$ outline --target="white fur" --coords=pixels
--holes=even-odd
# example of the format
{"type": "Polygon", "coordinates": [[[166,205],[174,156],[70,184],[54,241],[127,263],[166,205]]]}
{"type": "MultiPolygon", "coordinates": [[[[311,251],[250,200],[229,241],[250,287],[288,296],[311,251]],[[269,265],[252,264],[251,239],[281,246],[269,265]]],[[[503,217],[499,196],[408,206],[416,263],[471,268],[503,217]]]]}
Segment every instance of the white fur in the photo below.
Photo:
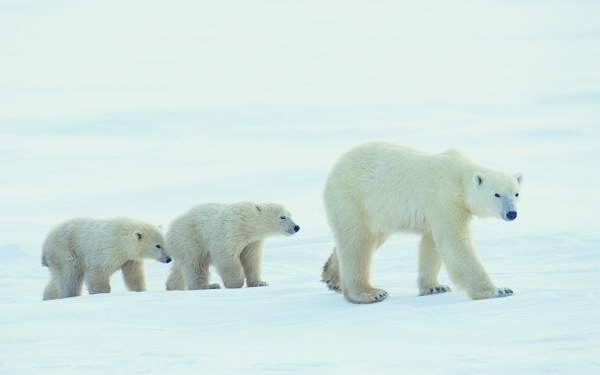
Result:
{"type": "Polygon", "coordinates": [[[292,235],[300,229],[291,218],[291,214],[282,205],[271,203],[240,202],[233,204],[201,204],[193,207],[172,222],[167,233],[167,242],[174,261],[166,286],[167,290],[202,289],[220,288],[219,284],[209,284],[210,280],[209,265],[214,264],[226,288],[239,288],[243,286],[245,278],[248,287],[269,285],[261,277],[261,265],[264,240],[268,236],[280,234],[292,235]]]}
{"type": "Polygon", "coordinates": [[[165,239],[161,230],[154,225],[135,219],[121,217],[111,219],[75,218],[64,222],[51,229],[43,245],[42,265],[50,267],[51,279],[44,292],[43,300],[71,297],[81,295],[83,282],[87,285],[90,294],[101,293],[109,293],[111,289],[109,281],[111,275],[121,268],[125,283],[130,291],[146,291],[143,259],[150,258],[167,264],[171,259],[165,251],[165,239]]]}
{"type": "Polygon", "coordinates": [[[357,147],[343,155],[333,168],[327,180],[324,192],[324,204],[336,242],[333,254],[324,266],[323,279],[331,289],[342,292],[349,301],[357,303],[372,303],[386,298],[387,292],[370,286],[371,255],[392,234],[398,232],[422,233],[419,249],[419,273],[418,284],[421,295],[445,292],[451,288],[439,284],[437,277],[443,261],[453,281],[474,299],[495,297],[513,294],[510,289],[496,288],[476,254],[469,230],[469,224],[473,216],[502,218],[509,221],[516,217],[522,174],[513,176],[474,164],[460,151],[452,149],[435,156],[388,142],[372,142],[357,147]]]}

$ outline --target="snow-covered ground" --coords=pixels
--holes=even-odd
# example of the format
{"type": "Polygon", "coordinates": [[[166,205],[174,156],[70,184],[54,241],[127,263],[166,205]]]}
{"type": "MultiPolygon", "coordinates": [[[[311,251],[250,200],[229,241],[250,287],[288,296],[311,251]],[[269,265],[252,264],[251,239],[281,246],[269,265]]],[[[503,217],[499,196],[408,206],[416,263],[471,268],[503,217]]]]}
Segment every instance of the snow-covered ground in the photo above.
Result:
{"type": "Polygon", "coordinates": [[[511,373],[600,374],[600,224],[597,213],[600,208],[600,31],[597,2],[326,2],[150,2],[0,1],[0,374],[176,373],[241,374],[426,374],[511,373]],[[479,163],[525,176],[518,220],[512,223],[475,219],[472,228],[480,257],[496,284],[514,289],[513,297],[473,302],[460,291],[434,296],[416,297],[416,235],[395,235],[374,255],[373,284],[391,293],[383,303],[353,306],[319,282],[321,269],[333,246],[320,195],[329,170],[341,153],[361,142],[383,139],[434,152],[458,146],[479,163]],[[268,239],[263,274],[271,287],[175,292],[163,290],[169,266],[147,261],[148,293],[127,292],[118,273],[112,278],[113,293],[45,302],[40,299],[49,274],[40,264],[41,245],[50,227],[72,216],[132,216],[164,226],[195,203],[275,200],[287,206],[302,229],[296,236],[268,239]]]}

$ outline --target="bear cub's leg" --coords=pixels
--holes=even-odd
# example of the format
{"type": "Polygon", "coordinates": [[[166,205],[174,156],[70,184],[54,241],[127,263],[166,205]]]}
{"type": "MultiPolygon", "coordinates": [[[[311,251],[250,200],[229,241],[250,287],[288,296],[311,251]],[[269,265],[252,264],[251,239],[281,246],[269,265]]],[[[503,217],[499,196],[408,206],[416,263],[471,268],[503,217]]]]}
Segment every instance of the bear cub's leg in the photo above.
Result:
{"type": "Polygon", "coordinates": [[[210,280],[210,256],[202,255],[201,257],[191,262],[179,266],[175,264],[171,271],[171,275],[168,282],[179,277],[181,277],[189,290],[220,289],[219,284],[209,284],[210,280]]]}
{"type": "Polygon", "coordinates": [[[428,232],[422,235],[419,246],[418,263],[418,268],[419,272],[418,281],[419,292],[420,296],[434,294],[443,293],[451,291],[450,287],[446,285],[440,285],[437,277],[442,265],[442,259],[436,247],[433,237],[428,232]]]}
{"type": "Polygon", "coordinates": [[[59,284],[58,286],[60,276],[57,271],[53,270],[51,270],[51,278],[46,287],[44,291],[43,298],[43,300],[47,300],[58,299],[59,297],[59,284]]]}
{"type": "Polygon", "coordinates": [[[246,246],[240,255],[240,259],[244,272],[247,286],[251,287],[268,286],[269,284],[261,279],[261,270],[263,251],[263,247],[264,241],[257,241],[246,246]]]}
{"type": "Polygon", "coordinates": [[[77,262],[66,262],[61,268],[56,283],[59,293],[58,298],[65,298],[79,296],[82,294],[83,282],[83,275],[82,266],[77,262]]]}
{"type": "Polygon", "coordinates": [[[244,284],[245,277],[244,276],[244,271],[240,259],[234,255],[220,255],[213,258],[214,265],[218,272],[226,288],[241,288],[244,284]]]}
{"type": "Polygon", "coordinates": [[[123,278],[128,290],[137,292],[142,291],[146,291],[146,285],[145,278],[144,265],[143,261],[137,261],[129,260],[121,267],[123,278]]]}
{"type": "Polygon", "coordinates": [[[87,287],[90,294],[105,293],[110,293],[111,289],[110,284],[110,274],[107,275],[105,271],[100,267],[94,267],[88,271],[85,276],[86,282],[87,287]]]}

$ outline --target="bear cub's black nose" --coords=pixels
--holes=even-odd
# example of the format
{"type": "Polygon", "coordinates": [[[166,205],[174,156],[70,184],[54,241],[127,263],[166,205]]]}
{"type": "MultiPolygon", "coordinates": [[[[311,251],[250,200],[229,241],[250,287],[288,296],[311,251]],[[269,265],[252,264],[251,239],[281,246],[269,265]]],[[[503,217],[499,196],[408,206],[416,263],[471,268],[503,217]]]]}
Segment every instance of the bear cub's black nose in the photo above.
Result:
{"type": "Polygon", "coordinates": [[[514,220],[517,216],[517,212],[513,211],[511,211],[506,214],[508,215],[506,215],[509,220],[514,220]]]}
{"type": "Polygon", "coordinates": [[[301,229],[300,228],[297,224],[294,228],[294,231],[297,232],[301,229]]]}
{"type": "Polygon", "coordinates": [[[166,263],[170,263],[172,260],[170,257],[166,259],[166,263]]]}

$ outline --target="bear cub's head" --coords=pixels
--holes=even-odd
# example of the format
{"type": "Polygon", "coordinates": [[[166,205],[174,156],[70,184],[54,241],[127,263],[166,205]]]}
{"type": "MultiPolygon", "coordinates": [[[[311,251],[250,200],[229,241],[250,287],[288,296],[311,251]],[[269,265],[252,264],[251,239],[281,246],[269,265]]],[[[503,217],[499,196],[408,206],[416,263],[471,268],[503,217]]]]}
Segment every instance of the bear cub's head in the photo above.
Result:
{"type": "Polygon", "coordinates": [[[270,223],[269,228],[275,233],[281,233],[285,235],[292,235],[298,232],[300,228],[292,219],[291,213],[282,205],[274,203],[264,204],[257,204],[252,207],[257,215],[261,216],[270,223]]]}
{"type": "Polygon", "coordinates": [[[517,215],[517,204],[520,198],[520,188],[523,180],[523,176],[520,172],[513,176],[507,174],[496,172],[492,172],[482,173],[478,172],[473,175],[473,181],[472,192],[478,198],[472,201],[471,208],[474,215],[481,217],[499,217],[506,221],[512,221],[516,219],[517,215]]]}
{"type": "Polygon", "coordinates": [[[170,263],[172,259],[166,252],[165,245],[166,241],[161,228],[149,225],[134,232],[135,239],[137,240],[139,252],[142,258],[147,258],[154,259],[162,263],[170,263]]]}

